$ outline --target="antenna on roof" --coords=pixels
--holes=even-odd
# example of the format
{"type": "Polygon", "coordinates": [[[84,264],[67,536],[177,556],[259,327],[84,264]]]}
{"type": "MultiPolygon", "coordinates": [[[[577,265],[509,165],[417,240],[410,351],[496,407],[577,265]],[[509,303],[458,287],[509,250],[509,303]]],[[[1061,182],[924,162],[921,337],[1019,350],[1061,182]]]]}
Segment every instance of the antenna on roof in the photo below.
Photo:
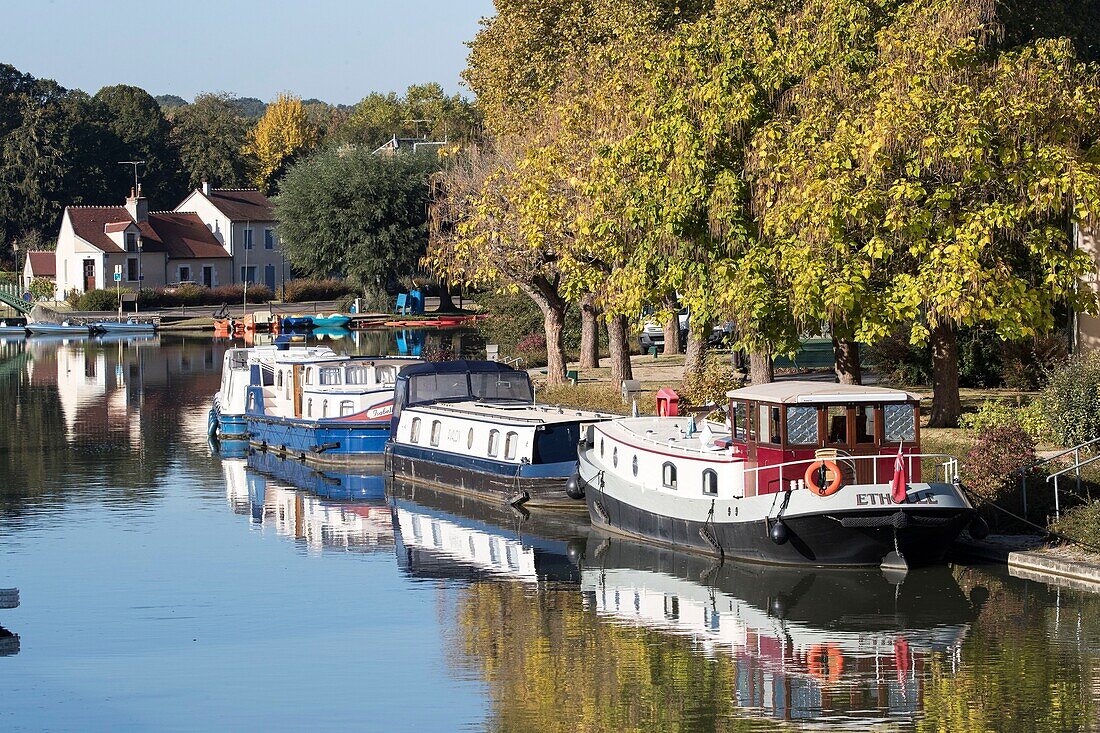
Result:
{"type": "Polygon", "coordinates": [[[134,172],[134,196],[140,196],[140,186],[138,178],[138,166],[146,164],[146,161],[119,161],[118,164],[128,165],[132,165],[134,172]]]}

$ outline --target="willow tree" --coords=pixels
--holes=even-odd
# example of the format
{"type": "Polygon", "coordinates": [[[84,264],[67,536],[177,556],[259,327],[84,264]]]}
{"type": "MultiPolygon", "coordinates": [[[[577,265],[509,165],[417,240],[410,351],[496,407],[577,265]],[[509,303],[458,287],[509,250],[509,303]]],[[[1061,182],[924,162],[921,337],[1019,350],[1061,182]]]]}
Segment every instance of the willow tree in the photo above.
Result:
{"type": "Polygon", "coordinates": [[[1078,287],[1079,278],[1092,267],[1088,259],[1070,246],[1070,223],[1095,217],[1100,205],[1100,171],[1084,152],[1096,135],[1099,89],[1094,70],[1078,64],[1068,40],[1040,40],[1009,52],[995,48],[999,30],[989,4],[923,0],[906,4],[878,35],[873,66],[863,78],[845,84],[843,75],[821,75],[796,104],[801,115],[793,124],[773,128],[761,144],[771,181],[759,206],[779,240],[790,307],[796,315],[842,323],[857,341],[874,342],[900,323],[914,322],[913,341],[932,345],[934,397],[930,425],[955,425],[960,412],[956,337],[959,327],[987,325],[1005,339],[1019,339],[1052,328],[1057,305],[1094,310],[1094,296],[1078,287]],[[805,114],[811,99],[822,114],[805,114]]]}

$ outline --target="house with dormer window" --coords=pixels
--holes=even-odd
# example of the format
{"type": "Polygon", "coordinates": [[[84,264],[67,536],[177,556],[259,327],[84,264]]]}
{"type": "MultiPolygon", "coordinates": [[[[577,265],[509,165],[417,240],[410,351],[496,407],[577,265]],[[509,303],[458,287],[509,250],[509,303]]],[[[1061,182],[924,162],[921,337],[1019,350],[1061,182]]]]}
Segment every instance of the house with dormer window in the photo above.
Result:
{"type": "Polygon", "coordinates": [[[69,206],[63,213],[55,254],[55,275],[59,294],[114,287],[114,273],[121,273],[121,286],[131,289],[156,288],[183,282],[194,282],[210,286],[232,282],[231,256],[196,213],[181,211],[149,212],[148,201],[138,192],[132,192],[123,206],[69,206]]]}

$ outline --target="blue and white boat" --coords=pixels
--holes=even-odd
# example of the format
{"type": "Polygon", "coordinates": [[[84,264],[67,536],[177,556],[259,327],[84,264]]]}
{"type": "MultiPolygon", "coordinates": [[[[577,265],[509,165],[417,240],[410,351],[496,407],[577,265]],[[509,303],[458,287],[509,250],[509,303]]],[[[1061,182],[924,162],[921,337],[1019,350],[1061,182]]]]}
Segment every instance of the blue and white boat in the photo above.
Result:
{"type": "Polygon", "coordinates": [[[11,322],[7,320],[0,320],[0,336],[25,336],[27,332],[25,322],[11,322]]]}
{"type": "Polygon", "coordinates": [[[622,416],[535,403],[529,374],[494,361],[457,361],[419,364],[402,369],[396,383],[390,441],[387,446],[387,469],[407,480],[492,501],[582,510],[581,496],[575,478],[578,445],[589,426],[622,416]]]}
{"type": "Polygon", "coordinates": [[[337,313],[333,313],[328,316],[312,316],[312,323],[315,329],[337,329],[344,328],[351,320],[350,316],[337,313]]]}
{"type": "Polygon", "coordinates": [[[224,384],[215,406],[219,412],[219,429],[225,434],[233,430],[259,449],[313,463],[336,465],[380,463],[388,434],[397,372],[412,360],[399,357],[339,356],[326,347],[290,347],[287,343],[234,351],[226,355],[224,384]],[[247,374],[242,402],[242,371],[247,374]],[[243,432],[238,422],[242,408],[244,419],[243,432]],[[228,416],[237,420],[237,424],[229,424],[228,416]]]}
{"type": "Polygon", "coordinates": [[[208,430],[211,437],[221,440],[248,440],[246,409],[248,390],[252,382],[252,369],[254,365],[262,370],[265,366],[269,371],[274,362],[276,352],[281,352],[283,362],[291,362],[295,360],[310,360],[321,357],[336,357],[335,353],[327,347],[292,347],[285,343],[278,346],[270,345],[248,348],[235,348],[227,350],[223,356],[222,376],[220,389],[213,399],[208,422],[208,430]]]}

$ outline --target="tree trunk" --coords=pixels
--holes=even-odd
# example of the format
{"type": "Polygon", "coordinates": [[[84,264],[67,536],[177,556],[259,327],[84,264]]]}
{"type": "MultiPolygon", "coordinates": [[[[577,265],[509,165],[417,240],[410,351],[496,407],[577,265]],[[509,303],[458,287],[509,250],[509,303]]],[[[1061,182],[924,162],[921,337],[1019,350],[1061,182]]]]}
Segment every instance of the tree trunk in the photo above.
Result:
{"type": "Polygon", "coordinates": [[[457,309],[451,296],[449,284],[445,281],[440,281],[438,289],[439,293],[439,303],[438,312],[443,313],[448,313],[453,312],[457,309]]]}
{"type": "Polygon", "coordinates": [[[834,369],[839,383],[844,384],[857,385],[862,384],[859,344],[849,339],[839,338],[835,334],[832,339],[834,355],[834,369]]]}
{"type": "Polygon", "coordinates": [[[956,427],[961,413],[957,344],[957,325],[952,321],[942,321],[931,328],[932,371],[934,394],[928,427],[944,428],[956,427]]]}
{"type": "Polygon", "coordinates": [[[750,352],[750,383],[755,384],[769,383],[774,381],[774,372],[772,359],[769,351],[762,349],[755,349],[750,352]]]}
{"type": "Polygon", "coordinates": [[[710,323],[699,324],[689,323],[685,359],[685,380],[689,374],[698,374],[704,370],[706,361],[707,339],[710,329],[710,323]]]}
{"type": "Polygon", "coordinates": [[[543,310],[545,335],[547,351],[547,385],[558,385],[565,382],[566,366],[566,359],[563,335],[565,315],[564,303],[559,304],[549,304],[543,310]]]}
{"type": "Polygon", "coordinates": [[[581,336],[579,362],[579,369],[591,369],[598,368],[600,359],[599,346],[599,330],[598,311],[595,304],[595,297],[590,294],[584,296],[581,301],[581,336]]]}
{"type": "Polygon", "coordinates": [[[613,387],[617,391],[621,392],[623,381],[633,378],[630,357],[630,350],[628,341],[627,320],[624,316],[617,316],[610,319],[607,324],[613,387]]]}
{"type": "Polygon", "coordinates": [[[679,318],[677,303],[674,295],[670,295],[665,297],[665,306],[671,309],[671,315],[666,320],[663,326],[664,338],[664,354],[678,354],[681,349],[679,318]]]}

